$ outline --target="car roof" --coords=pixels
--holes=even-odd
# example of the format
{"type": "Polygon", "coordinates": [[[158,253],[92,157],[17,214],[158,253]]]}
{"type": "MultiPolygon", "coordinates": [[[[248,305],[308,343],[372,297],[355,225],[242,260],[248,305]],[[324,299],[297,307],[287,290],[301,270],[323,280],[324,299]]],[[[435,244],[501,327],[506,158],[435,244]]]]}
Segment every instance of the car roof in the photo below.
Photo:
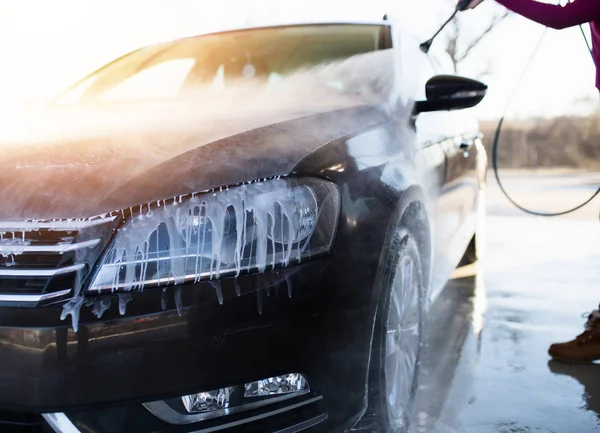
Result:
{"type": "Polygon", "coordinates": [[[205,36],[241,32],[251,30],[257,30],[283,28],[318,26],[349,25],[390,27],[392,26],[391,22],[385,20],[375,21],[341,21],[329,20],[327,21],[309,21],[299,22],[283,23],[263,25],[240,27],[233,28],[196,34],[191,36],[164,41],[162,43],[154,44],[152,45],[158,45],[183,40],[196,38],[205,36]]]}

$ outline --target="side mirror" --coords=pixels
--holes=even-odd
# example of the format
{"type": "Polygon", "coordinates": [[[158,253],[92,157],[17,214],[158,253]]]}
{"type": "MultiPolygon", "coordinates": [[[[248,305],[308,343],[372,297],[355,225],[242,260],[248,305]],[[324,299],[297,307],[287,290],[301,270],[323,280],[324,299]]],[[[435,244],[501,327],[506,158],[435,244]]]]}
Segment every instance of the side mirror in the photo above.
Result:
{"type": "Polygon", "coordinates": [[[473,107],[479,104],[485,96],[487,91],[487,85],[475,80],[458,76],[444,75],[439,75],[431,78],[426,85],[426,94],[427,100],[423,101],[417,101],[414,108],[415,114],[426,112],[455,110],[473,107]]]}

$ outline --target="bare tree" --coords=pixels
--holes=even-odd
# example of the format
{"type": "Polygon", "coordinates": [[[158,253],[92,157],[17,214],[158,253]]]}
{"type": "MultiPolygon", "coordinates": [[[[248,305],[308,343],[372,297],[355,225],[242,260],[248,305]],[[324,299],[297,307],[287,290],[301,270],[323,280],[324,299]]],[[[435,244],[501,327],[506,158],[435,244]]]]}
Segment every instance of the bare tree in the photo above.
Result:
{"type": "MultiPolygon", "coordinates": [[[[509,11],[493,15],[487,26],[480,30],[474,37],[465,32],[463,24],[458,17],[452,21],[447,41],[446,50],[450,57],[453,64],[454,72],[458,74],[460,65],[484,39],[487,36],[494,30],[496,26],[509,16],[509,11]]],[[[480,75],[484,75],[490,72],[491,67],[488,62],[488,68],[480,75]]]]}

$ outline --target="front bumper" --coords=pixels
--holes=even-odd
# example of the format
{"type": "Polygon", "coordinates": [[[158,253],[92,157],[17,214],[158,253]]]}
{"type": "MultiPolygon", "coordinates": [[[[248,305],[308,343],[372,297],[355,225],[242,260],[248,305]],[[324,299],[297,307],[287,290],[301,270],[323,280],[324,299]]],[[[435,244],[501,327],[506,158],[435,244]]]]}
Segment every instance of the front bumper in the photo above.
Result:
{"type": "MultiPolygon", "coordinates": [[[[366,406],[366,381],[377,294],[373,289],[382,245],[369,245],[285,269],[216,282],[206,282],[161,290],[150,290],[111,297],[111,306],[99,320],[91,312],[93,305],[82,308],[78,333],[74,333],[67,321],[60,321],[61,304],[32,309],[0,308],[0,382],[0,408],[11,411],[65,415],[79,430],[96,433],[150,431],[192,432],[224,424],[224,419],[174,427],[159,420],[143,408],[141,403],[234,385],[290,372],[299,372],[307,377],[313,393],[302,398],[318,398],[290,412],[286,411],[269,416],[269,430],[276,429],[279,418],[282,430],[297,425],[329,432],[346,430],[358,420],[366,406]],[[119,314],[119,304],[125,307],[125,315],[119,314]]],[[[245,425],[243,431],[258,429],[245,425]]],[[[260,419],[251,425],[260,426],[260,419]]]]}

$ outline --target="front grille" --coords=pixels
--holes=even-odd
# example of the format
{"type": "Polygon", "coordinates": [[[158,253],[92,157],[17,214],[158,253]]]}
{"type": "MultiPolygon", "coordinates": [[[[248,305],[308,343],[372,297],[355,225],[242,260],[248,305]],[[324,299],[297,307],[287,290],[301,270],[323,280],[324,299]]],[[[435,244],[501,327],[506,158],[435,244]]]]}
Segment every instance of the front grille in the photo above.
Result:
{"type": "Polygon", "coordinates": [[[78,219],[47,221],[0,221],[0,304],[8,304],[20,306],[35,306],[41,303],[53,302],[71,297],[78,292],[96,261],[110,239],[118,223],[118,216],[109,216],[90,219],[78,219]]]}

